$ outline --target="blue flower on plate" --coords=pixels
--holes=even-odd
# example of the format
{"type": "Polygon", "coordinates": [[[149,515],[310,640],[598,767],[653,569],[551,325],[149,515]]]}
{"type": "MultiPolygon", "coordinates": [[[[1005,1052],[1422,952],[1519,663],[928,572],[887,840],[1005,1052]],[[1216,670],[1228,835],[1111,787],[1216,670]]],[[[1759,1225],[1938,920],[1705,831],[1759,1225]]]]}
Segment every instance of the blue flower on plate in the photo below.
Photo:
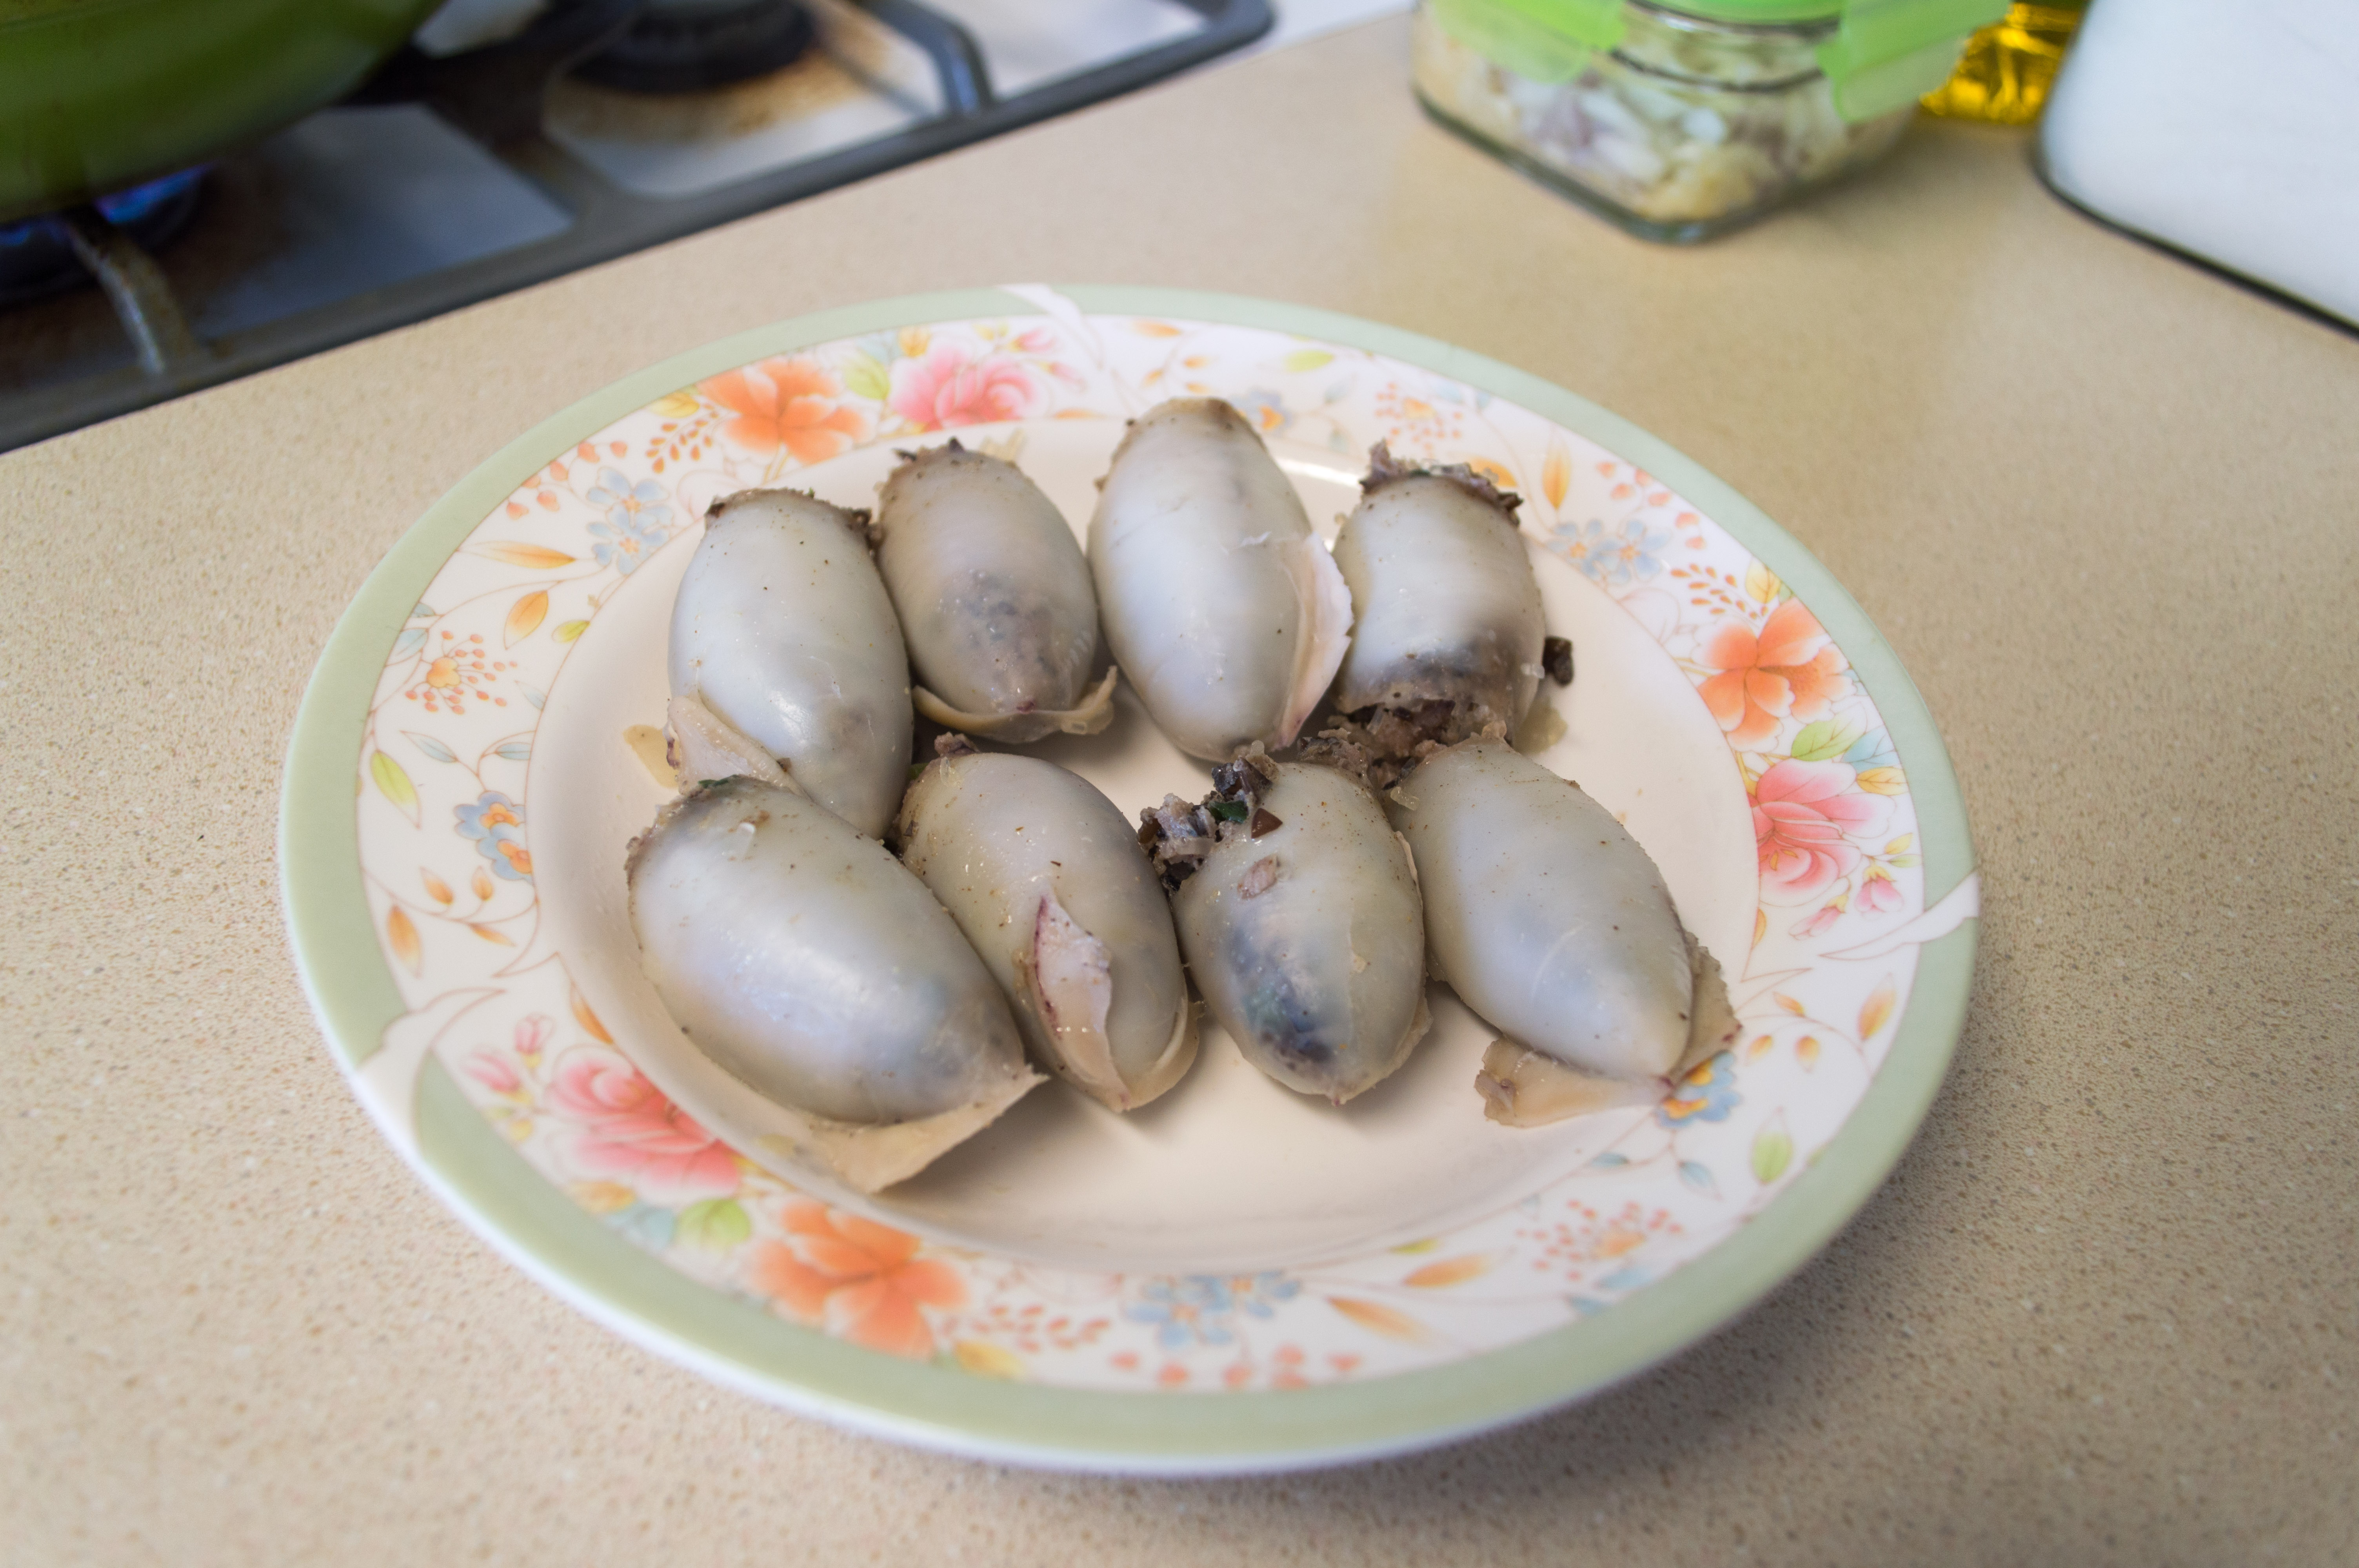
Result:
{"type": "Polygon", "coordinates": [[[1692,1122],[1723,1122],[1743,1099],[1735,1087],[1735,1059],[1733,1053],[1722,1052],[1690,1070],[1675,1087],[1671,1095],[1657,1109],[1657,1118],[1664,1126],[1675,1128],[1692,1122]]]}
{"type": "Polygon", "coordinates": [[[635,484],[621,471],[611,467],[600,470],[598,483],[586,493],[586,499],[604,511],[604,521],[590,524],[589,532],[597,542],[592,552],[598,562],[627,576],[668,538],[667,528],[672,512],[662,486],[648,479],[635,484]]]}
{"type": "Polygon", "coordinates": [[[458,833],[474,841],[479,852],[491,863],[495,874],[507,881],[532,881],[532,860],[524,840],[523,807],[500,792],[484,792],[476,802],[453,806],[458,833]]]}
{"type": "Polygon", "coordinates": [[[592,547],[593,556],[602,566],[610,566],[626,577],[666,542],[668,535],[660,525],[642,526],[635,521],[608,522],[592,523],[587,532],[597,541],[592,547]]]}
{"type": "Polygon", "coordinates": [[[597,484],[586,493],[586,499],[605,512],[610,519],[619,521],[618,513],[637,516],[652,513],[652,522],[668,521],[670,512],[664,488],[652,480],[641,480],[635,486],[626,474],[608,466],[600,470],[597,484]]]}
{"type": "Polygon", "coordinates": [[[1207,1275],[1151,1280],[1142,1287],[1142,1300],[1125,1308],[1125,1315],[1135,1322],[1155,1325],[1158,1342],[1168,1351],[1196,1344],[1217,1346],[1231,1344],[1234,1336],[1225,1324],[1233,1306],[1224,1282],[1207,1275]]]}
{"type": "Polygon", "coordinates": [[[1195,1275],[1148,1281],[1141,1289],[1142,1300],[1125,1308],[1125,1315],[1136,1322],[1156,1325],[1158,1343],[1169,1351],[1192,1345],[1225,1346],[1234,1342],[1233,1321],[1238,1313],[1264,1320],[1274,1317],[1277,1304],[1299,1294],[1299,1283],[1276,1271],[1251,1275],[1228,1276],[1195,1275]]]}
{"type": "Polygon", "coordinates": [[[1265,388],[1254,388],[1226,400],[1266,438],[1282,433],[1292,424],[1294,416],[1288,411],[1280,394],[1265,388]]]}
{"type": "Polygon", "coordinates": [[[1548,546],[1594,580],[1601,578],[1605,550],[1605,530],[1602,522],[1593,519],[1584,524],[1567,522],[1557,523],[1550,531],[1548,546]]]}
{"type": "Polygon", "coordinates": [[[1550,546],[1602,587],[1619,588],[1650,580],[1664,569],[1658,553],[1671,541],[1669,528],[1649,525],[1634,515],[1610,530],[1601,520],[1593,519],[1583,524],[1559,523],[1551,532],[1550,546]]]}
{"type": "Polygon", "coordinates": [[[1267,1271],[1254,1275],[1231,1277],[1225,1281],[1230,1296],[1238,1310],[1257,1318],[1267,1319],[1274,1316],[1277,1305],[1298,1295],[1300,1290],[1299,1282],[1277,1271],[1267,1271]]]}

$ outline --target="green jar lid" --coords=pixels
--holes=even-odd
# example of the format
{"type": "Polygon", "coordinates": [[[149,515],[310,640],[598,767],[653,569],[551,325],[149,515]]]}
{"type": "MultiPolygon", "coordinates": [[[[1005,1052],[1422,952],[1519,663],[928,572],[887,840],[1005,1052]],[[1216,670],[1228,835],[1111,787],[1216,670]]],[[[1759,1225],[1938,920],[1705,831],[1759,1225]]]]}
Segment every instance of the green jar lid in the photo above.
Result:
{"type": "MultiPolygon", "coordinates": [[[[1904,106],[1941,85],[1949,77],[1968,35],[2004,17],[2008,0],[1658,0],[1656,8],[1711,22],[1754,27],[1834,20],[1838,29],[1813,51],[1833,91],[1837,109],[1848,121],[1866,120],[1904,106]]],[[[1435,20],[1460,41],[1532,81],[1560,81],[1578,74],[1593,51],[1612,49],[1626,32],[1625,0],[1426,0],[1435,20]]]]}
{"type": "Polygon", "coordinates": [[[1712,21],[1746,25],[1770,25],[1820,21],[1834,18],[1846,10],[1845,0],[1652,0],[1657,8],[1712,21]]]}

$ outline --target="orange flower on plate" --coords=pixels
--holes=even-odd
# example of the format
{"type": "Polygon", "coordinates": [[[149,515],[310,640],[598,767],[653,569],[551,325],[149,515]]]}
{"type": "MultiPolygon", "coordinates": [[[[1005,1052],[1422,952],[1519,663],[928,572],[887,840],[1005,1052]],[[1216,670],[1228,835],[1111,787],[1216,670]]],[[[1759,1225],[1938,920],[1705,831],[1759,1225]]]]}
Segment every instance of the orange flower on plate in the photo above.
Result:
{"type": "Polygon", "coordinates": [[[917,1237],[813,1202],[788,1205],[783,1220],[792,1243],[765,1242],[755,1249],[751,1282],[797,1317],[820,1323],[830,1335],[877,1350],[918,1359],[931,1357],[936,1345],[920,1308],[954,1308],[964,1304],[967,1292],[956,1272],[941,1262],[915,1257],[921,1244],[917,1237]]]}
{"type": "Polygon", "coordinates": [[[1704,662],[1717,672],[1699,690],[1733,746],[1757,747],[1776,735],[1779,720],[1788,716],[1812,720],[1824,716],[1849,689],[1843,661],[1815,618],[1799,600],[1788,599],[1773,611],[1758,633],[1741,626],[1727,627],[1713,637],[1704,651],[1704,662]]]}
{"type": "Polygon", "coordinates": [[[699,390],[727,411],[721,431],[731,443],[756,452],[771,453],[783,449],[803,464],[819,462],[846,451],[867,435],[867,419],[856,410],[841,405],[842,386],[812,360],[773,358],[699,383],[699,390]]]}

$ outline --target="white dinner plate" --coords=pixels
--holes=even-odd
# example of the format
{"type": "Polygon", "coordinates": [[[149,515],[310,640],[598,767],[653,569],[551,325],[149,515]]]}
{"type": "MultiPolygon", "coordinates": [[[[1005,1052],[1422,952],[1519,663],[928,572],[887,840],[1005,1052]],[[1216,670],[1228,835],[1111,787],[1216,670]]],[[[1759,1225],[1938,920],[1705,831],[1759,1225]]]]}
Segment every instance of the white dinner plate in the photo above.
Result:
{"type": "MultiPolygon", "coordinates": [[[[886,301],[766,327],[630,377],[510,444],[429,511],[371,579],[324,654],[295,732],[281,828],[289,922],[308,987],[358,1096],[436,1192],[535,1277],[621,1333],[766,1399],[891,1436],[1016,1462],[1165,1473],[1266,1470],[1402,1451],[1496,1425],[1597,1390],[1711,1331],[1802,1263],[1863,1202],[1902,1150],[1942,1077],[1967,996],[1976,886],[1963,812],[1936,730],[1890,650],[1824,569],[1757,511],[1663,444],[1560,389],[1445,345],[1321,311],[1165,289],[1015,287],[886,301]],[[867,1198],[795,1162],[778,1112],[690,1048],[642,976],[624,901],[623,849],[667,796],[631,739],[662,721],[669,605],[713,497],[756,484],[791,484],[848,506],[868,505],[896,451],[958,437],[1014,458],[1081,530],[1124,419],[1180,395],[1224,396],[1251,416],[1330,539],[1376,439],[1405,458],[1473,464],[1516,492],[1551,629],[1576,645],[1576,681],[1543,688],[1561,732],[1535,754],[1615,811],[1659,863],[1687,923],[1726,965],[1745,1033],[1659,1105],[1517,1130],[1486,1121],[1472,1079],[1491,1032],[1437,984],[1434,1032],[1396,1076],[1341,1109],[1278,1088],[1209,1025],[1201,1060],[1176,1090],[1125,1118],[1051,1084],[916,1179],[867,1198]]],[[[1125,813],[1209,786],[1124,689],[1111,730],[1031,748],[1090,778],[1125,813]]]]}

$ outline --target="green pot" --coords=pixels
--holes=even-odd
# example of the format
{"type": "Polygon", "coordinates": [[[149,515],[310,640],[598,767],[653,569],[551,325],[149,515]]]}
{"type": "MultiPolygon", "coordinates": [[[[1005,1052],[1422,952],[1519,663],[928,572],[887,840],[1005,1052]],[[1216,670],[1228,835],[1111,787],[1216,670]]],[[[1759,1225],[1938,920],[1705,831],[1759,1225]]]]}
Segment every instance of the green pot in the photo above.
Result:
{"type": "Polygon", "coordinates": [[[0,221],[56,209],[187,167],[261,136],[353,92],[435,10],[439,0],[0,0],[0,221]]]}

